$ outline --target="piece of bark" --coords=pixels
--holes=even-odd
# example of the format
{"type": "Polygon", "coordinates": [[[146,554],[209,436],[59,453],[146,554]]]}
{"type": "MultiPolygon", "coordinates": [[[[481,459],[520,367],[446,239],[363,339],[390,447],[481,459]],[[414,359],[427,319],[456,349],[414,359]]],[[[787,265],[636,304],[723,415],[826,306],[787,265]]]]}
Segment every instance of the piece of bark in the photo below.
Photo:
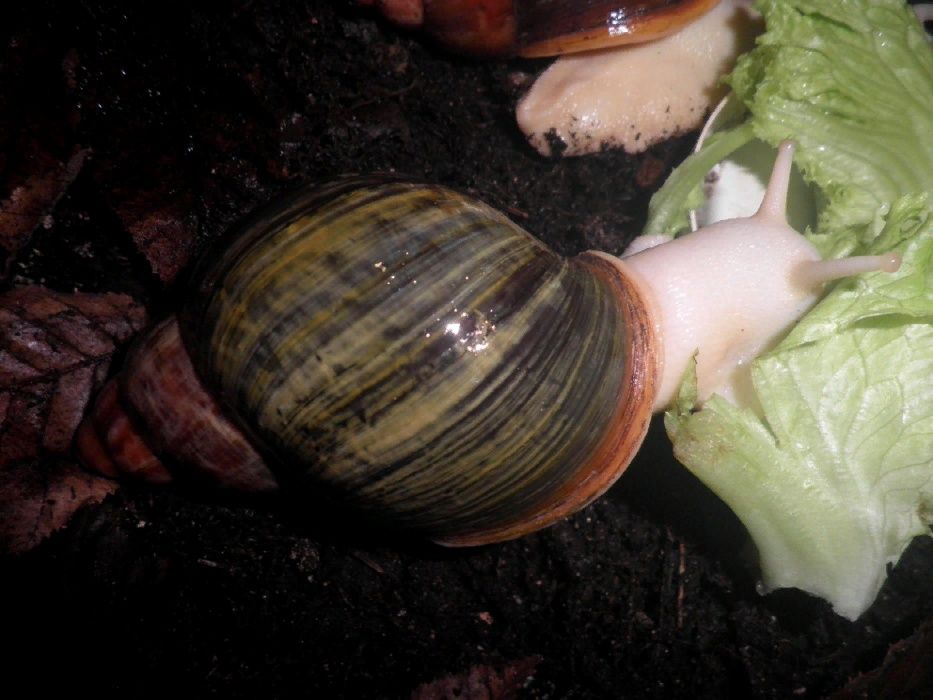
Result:
{"type": "Polygon", "coordinates": [[[926,620],[913,635],[892,645],[888,651],[882,665],[873,671],[856,676],[843,688],[832,695],[833,700],[916,698],[933,697],[933,624],[933,620],[926,620]]]}
{"type": "Polygon", "coordinates": [[[41,225],[50,225],[50,217],[54,207],[80,172],[88,154],[89,149],[75,149],[66,162],[58,160],[39,145],[33,144],[29,160],[33,167],[31,172],[8,178],[3,184],[8,196],[0,204],[0,246],[5,254],[5,261],[0,278],[6,279],[11,263],[19,252],[29,241],[33,232],[41,225]]]}
{"type": "Polygon", "coordinates": [[[419,686],[411,693],[411,700],[509,700],[519,697],[521,692],[533,678],[536,668],[542,660],[540,656],[533,655],[510,663],[502,667],[495,667],[488,665],[479,665],[472,667],[464,674],[448,676],[419,686]]]}
{"type": "Polygon", "coordinates": [[[640,160],[639,167],[635,175],[635,181],[638,186],[644,189],[655,188],[668,168],[668,163],[651,154],[647,154],[640,160]]]}
{"type": "Polygon", "coordinates": [[[135,189],[127,188],[113,192],[116,213],[132,237],[137,248],[148,261],[153,272],[164,284],[171,284],[189,261],[194,249],[197,226],[192,197],[180,186],[172,186],[164,183],[151,188],[135,189]]]}

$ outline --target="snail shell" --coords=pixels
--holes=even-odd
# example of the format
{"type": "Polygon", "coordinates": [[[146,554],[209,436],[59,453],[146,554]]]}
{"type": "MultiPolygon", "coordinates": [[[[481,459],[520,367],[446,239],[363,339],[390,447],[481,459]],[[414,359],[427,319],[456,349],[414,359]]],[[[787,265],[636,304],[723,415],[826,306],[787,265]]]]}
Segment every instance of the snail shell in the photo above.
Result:
{"type": "Polygon", "coordinates": [[[135,468],[167,478],[163,470],[210,456],[212,479],[238,487],[271,488],[275,481],[262,462],[287,479],[325,488],[372,517],[447,544],[477,544],[511,538],[542,527],[581,508],[607,489],[630,462],[647,430],[657,386],[657,350],[644,299],[618,267],[596,253],[564,260],[501,214],[478,201],[442,187],[368,178],[347,178],[301,191],[255,214],[199,268],[190,304],[180,313],[180,328],[167,321],[132,352],[127,371],[107,391],[77,439],[82,460],[106,473],[135,468]],[[187,391],[200,378],[207,390],[187,391]]]}
{"type": "Polygon", "coordinates": [[[447,48],[471,55],[482,56],[517,55],[535,57],[587,51],[656,39],[671,33],[697,18],[717,4],[719,0],[359,0],[364,4],[377,4],[388,18],[402,25],[420,29],[447,48]]]}

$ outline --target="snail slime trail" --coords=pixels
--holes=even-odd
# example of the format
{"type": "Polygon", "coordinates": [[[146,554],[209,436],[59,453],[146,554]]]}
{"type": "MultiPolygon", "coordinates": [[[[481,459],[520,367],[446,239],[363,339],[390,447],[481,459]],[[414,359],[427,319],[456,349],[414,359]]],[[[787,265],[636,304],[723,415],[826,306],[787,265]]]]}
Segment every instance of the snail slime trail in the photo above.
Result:
{"type": "Polygon", "coordinates": [[[815,303],[826,279],[896,264],[892,258],[821,262],[815,248],[786,224],[783,211],[793,146],[782,144],[764,201],[752,217],[720,222],[622,259],[596,251],[563,259],[495,209],[445,187],[369,177],[347,177],[311,187],[272,203],[243,221],[226,247],[206,257],[194,274],[193,291],[177,319],[167,319],[136,345],[121,376],[111,381],[77,434],[81,461],[104,474],[130,473],[159,483],[184,470],[231,488],[274,490],[277,473],[310,489],[325,489],[370,520],[448,545],[473,545],[511,539],[546,526],[586,506],[612,485],[638,451],[653,413],[669,405],[694,354],[703,398],[718,392],[741,404],[747,364],[815,303]]]}

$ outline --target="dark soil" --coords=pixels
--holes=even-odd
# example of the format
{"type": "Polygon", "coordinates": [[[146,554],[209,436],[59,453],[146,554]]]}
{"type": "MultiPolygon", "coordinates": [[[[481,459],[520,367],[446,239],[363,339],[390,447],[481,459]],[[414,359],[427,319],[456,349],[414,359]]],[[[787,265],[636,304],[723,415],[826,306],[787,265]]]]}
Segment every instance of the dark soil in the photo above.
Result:
{"type": "MultiPolygon", "coordinates": [[[[875,605],[856,623],[835,616],[826,604],[795,591],[756,594],[754,551],[735,516],[674,462],[662,430],[656,425],[638,459],[608,495],[566,522],[511,543],[454,551],[355,525],[352,516],[303,510],[290,500],[211,494],[191,489],[127,486],[102,505],[84,510],[68,526],[31,553],[2,559],[2,628],[8,647],[0,662],[6,687],[20,680],[34,697],[62,690],[106,696],[335,697],[398,698],[444,676],[418,696],[564,698],[823,697],[881,664],[890,645],[911,635],[933,612],[933,540],[916,541],[896,568],[875,605]]],[[[126,291],[147,305],[154,318],[176,307],[184,294],[188,242],[179,242],[181,275],[156,267],[126,231],[119,204],[136,192],[135,205],[160,213],[171,203],[198,250],[258,203],[308,180],[349,172],[391,171],[463,189],[491,203],[565,255],[592,248],[618,253],[643,224],[649,195],[690,148],[691,134],[634,157],[612,152],[575,160],[543,159],[524,144],[511,111],[526,79],[546,62],[478,62],[452,57],[352,6],[323,0],[189,3],[46,2],[33,0],[0,24],[3,37],[0,91],[2,166],[30,168],[29,143],[63,159],[76,148],[90,148],[88,160],[47,223],[12,260],[12,284],[43,283],[57,290],[126,291]]]]}

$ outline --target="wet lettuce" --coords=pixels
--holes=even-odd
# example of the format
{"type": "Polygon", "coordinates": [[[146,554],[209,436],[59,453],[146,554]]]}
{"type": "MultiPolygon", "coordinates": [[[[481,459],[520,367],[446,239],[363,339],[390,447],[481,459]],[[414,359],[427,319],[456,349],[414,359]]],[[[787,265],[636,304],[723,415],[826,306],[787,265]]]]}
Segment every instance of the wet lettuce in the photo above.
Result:
{"type": "Polygon", "coordinates": [[[768,28],[753,51],[741,58],[728,81],[747,116],[739,125],[716,135],[674,173],[652,202],[648,232],[675,232],[685,227],[687,211],[696,204],[704,176],[711,166],[755,137],[774,145],[787,137],[798,142],[796,164],[821,195],[818,221],[806,235],[827,256],[899,250],[905,261],[897,274],[874,273],[838,283],[778,347],[756,360],[752,372],[760,410],[742,409],[716,396],[698,408],[694,377],[688,372],[678,400],[664,418],[677,458],[724,500],[742,520],[758,546],[764,588],[796,587],[827,599],[839,614],[855,619],[872,603],[885,579],[888,565],[896,562],[913,537],[930,534],[933,521],[933,67],[933,50],[910,8],[898,0],[766,0],[758,4],[768,28]]]}

